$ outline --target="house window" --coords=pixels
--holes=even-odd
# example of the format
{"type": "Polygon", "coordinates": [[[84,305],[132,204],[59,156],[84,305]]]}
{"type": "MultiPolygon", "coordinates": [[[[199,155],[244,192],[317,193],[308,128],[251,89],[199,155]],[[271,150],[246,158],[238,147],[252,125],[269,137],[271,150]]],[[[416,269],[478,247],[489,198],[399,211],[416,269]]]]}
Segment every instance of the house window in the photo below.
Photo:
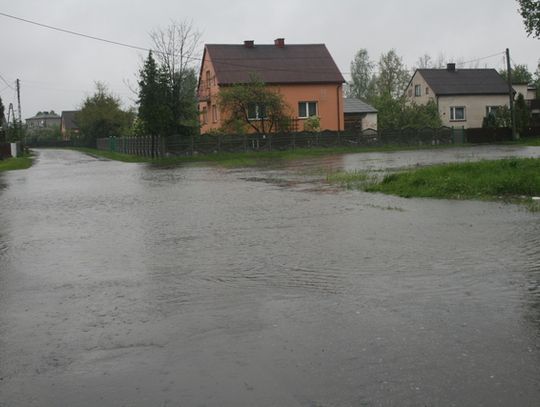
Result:
{"type": "Polygon", "coordinates": [[[317,102],[299,102],[298,106],[299,114],[299,118],[306,118],[317,115],[317,102]]]}
{"type": "Polygon", "coordinates": [[[212,119],[213,123],[216,123],[218,121],[217,114],[217,107],[216,105],[212,105],[212,119]]]}
{"type": "Polygon", "coordinates": [[[487,116],[491,115],[489,114],[496,115],[498,111],[500,108],[500,106],[486,106],[486,116],[487,116]]]}
{"type": "Polygon", "coordinates": [[[248,105],[248,119],[251,120],[258,120],[267,118],[265,106],[254,103],[252,103],[248,105]]]}
{"type": "Polygon", "coordinates": [[[421,96],[421,85],[415,85],[415,97],[417,97],[421,96]]]}
{"type": "Polygon", "coordinates": [[[426,87],[425,90],[425,94],[428,95],[429,93],[429,87],[426,87]]]}
{"type": "Polygon", "coordinates": [[[208,122],[208,112],[206,107],[203,107],[202,114],[202,122],[203,124],[207,124],[208,122]]]}
{"type": "Polygon", "coordinates": [[[211,85],[211,73],[208,69],[208,71],[206,71],[206,88],[208,88],[209,89],[211,85]]]}
{"type": "Polygon", "coordinates": [[[450,120],[453,121],[465,121],[466,119],[465,111],[465,107],[460,106],[462,107],[450,107],[450,120]]]}

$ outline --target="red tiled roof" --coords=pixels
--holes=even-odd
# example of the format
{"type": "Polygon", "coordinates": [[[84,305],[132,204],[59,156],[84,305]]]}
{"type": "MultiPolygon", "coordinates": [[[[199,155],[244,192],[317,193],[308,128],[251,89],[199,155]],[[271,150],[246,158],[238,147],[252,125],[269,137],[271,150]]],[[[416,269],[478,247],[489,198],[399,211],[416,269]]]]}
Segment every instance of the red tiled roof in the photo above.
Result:
{"type": "Polygon", "coordinates": [[[273,45],[255,45],[251,48],[241,45],[207,44],[204,51],[209,55],[215,69],[217,80],[220,85],[228,85],[238,83],[248,83],[253,75],[267,84],[303,83],[344,83],[344,79],[329,52],[324,44],[296,44],[280,47],[273,45]]]}

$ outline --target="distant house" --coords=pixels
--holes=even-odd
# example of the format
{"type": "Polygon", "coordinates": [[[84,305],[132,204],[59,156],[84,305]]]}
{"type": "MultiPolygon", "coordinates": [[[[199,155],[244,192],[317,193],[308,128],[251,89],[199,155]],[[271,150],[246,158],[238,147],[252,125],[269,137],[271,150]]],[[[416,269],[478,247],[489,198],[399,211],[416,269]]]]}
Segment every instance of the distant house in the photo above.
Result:
{"type": "Polygon", "coordinates": [[[437,105],[443,126],[457,126],[467,128],[473,128],[482,127],[483,118],[501,106],[509,106],[508,85],[495,69],[456,69],[456,64],[448,64],[446,69],[417,69],[405,91],[405,95],[409,103],[425,104],[433,100],[437,105]]]}
{"type": "Polygon", "coordinates": [[[37,130],[44,129],[48,129],[60,126],[61,119],[59,115],[52,110],[50,111],[38,112],[35,116],[25,119],[26,124],[27,128],[30,132],[37,130]]]}
{"type": "Polygon", "coordinates": [[[364,130],[369,128],[377,130],[377,111],[375,108],[361,100],[356,98],[344,98],[344,126],[345,130],[364,130]]]}
{"type": "MultiPolygon", "coordinates": [[[[233,85],[249,83],[253,75],[270,87],[279,91],[290,108],[292,117],[299,130],[303,130],[303,121],[312,116],[319,116],[321,129],[340,130],[344,129],[342,85],[345,81],[332,57],[324,44],[285,44],[285,40],[281,38],[275,40],[274,44],[256,44],[252,41],[246,41],[242,44],[209,44],[205,45],[202,65],[200,71],[198,91],[201,132],[204,133],[221,128],[228,114],[219,106],[218,95],[222,88],[233,85]]],[[[259,109],[253,109],[248,120],[261,120],[259,109]]]]}
{"type": "Polygon", "coordinates": [[[79,128],[75,121],[75,116],[79,111],[62,111],[61,116],[61,123],[60,128],[63,140],[69,140],[75,135],[79,134],[79,128]]]}

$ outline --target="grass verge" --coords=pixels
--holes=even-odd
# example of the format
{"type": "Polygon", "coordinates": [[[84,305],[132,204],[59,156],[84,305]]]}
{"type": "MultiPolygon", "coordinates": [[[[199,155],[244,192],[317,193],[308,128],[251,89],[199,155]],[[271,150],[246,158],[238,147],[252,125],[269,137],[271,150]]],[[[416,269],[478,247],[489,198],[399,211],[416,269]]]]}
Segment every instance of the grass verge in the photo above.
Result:
{"type": "Polygon", "coordinates": [[[437,165],[386,175],[381,181],[368,174],[347,172],[343,173],[329,174],[327,178],[329,182],[338,183],[348,188],[360,189],[370,192],[379,192],[406,197],[423,197],[449,199],[499,200],[515,202],[524,202],[529,204],[531,210],[540,211],[540,203],[531,199],[540,196],[540,159],[531,158],[509,159],[452,164],[437,165]]]}
{"type": "Polygon", "coordinates": [[[29,154],[24,156],[15,158],[10,158],[0,161],[0,172],[6,171],[26,169],[32,165],[32,158],[29,154]]]}

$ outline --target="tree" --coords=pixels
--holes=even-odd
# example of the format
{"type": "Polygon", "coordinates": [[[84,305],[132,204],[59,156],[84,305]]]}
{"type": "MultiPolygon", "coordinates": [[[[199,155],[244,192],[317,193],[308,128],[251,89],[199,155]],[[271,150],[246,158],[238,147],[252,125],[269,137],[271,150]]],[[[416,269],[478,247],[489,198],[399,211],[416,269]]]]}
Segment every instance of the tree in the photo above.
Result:
{"type": "Polygon", "coordinates": [[[533,35],[533,37],[540,38],[540,2],[537,0],[518,0],[519,6],[519,11],[523,19],[526,31],[529,36],[533,35]]]}
{"type": "Polygon", "coordinates": [[[228,87],[221,90],[219,96],[219,104],[227,116],[225,123],[225,129],[237,132],[243,128],[247,127],[253,130],[257,133],[266,133],[282,129],[286,124],[288,118],[290,109],[285,103],[281,94],[267,87],[263,82],[253,76],[248,84],[239,84],[228,87]]]}
{"type": "Polygon", "coordinates": [[[518,134],[522,133],[524,129],[528,127],[530,122],[530,113],[528,107],[522,94],[519,94],[517,98],[514,106],[515,110],[515,119],[516,119],[515,123],[518,134]]]}
{"type": "MultiPolygon", "coordinates": [[[[523,83],[529,84],[533,82],[533,75],[529,71],[527,66],[523,64],[519,64],[513,66],[511,74],[512,74],[512,84],[525,84],[523,83]]],[[[508,74],[507,70],[503,69],[498,72],[507,82],[508,74]]]]}
{"type": "Polygon", "coordinates": [[[138,102],[139,106],[138,112],[140,131],[144,134],[155,136],[167,136],[170,126],[169,122],[174,121],[172,113],[168,105],[167,96],[168,92],[166,86],[163,80],[163,74],[158,67],[151,51],[148,56],[140,73],[138,102]]]}
{"type": "Polygon", "coordinates": [[[378,74],[375,80],[377,93],[379,96],[388,95],[393,98],[397,98],[401,97],[410,79],[410,73],[403,63],[402,58],[397,55],[396,51],[392,49],[385,54],[382,54],[379,60],[378,67],[378,74]]]}
{"type": "Polygon", "coordinates": [[[201,35],[188,21],[180,22],[172,21],[170,25],[164,29],[154,30],[150,35],[154,45],[159,74],[157,80],[161,94],[160,117],[164,120],[162,132],[167,136],[174,134],[188,135],[193,133],[198,125],[197,101],[196,97],[197,75],[194,64],[199,62],[198,57],[201,35]]]}
{"type": "Polygon", "coordinates": [[[5,142],[5,138],[7,123],[5,120],[5,108],[2,101],[1,96],[0,99],[0,143],[5,142]]]}
{"type": "Polygon", "coordinates": [[[372,98],[374,85],[373,78],[373,70],[375,65],[369,58],[368,51],[365,49],[359,49],[350,65],[351,73],[351,80],[348,84],[347,95],[351,97],[359,98],[363,100],[368,100],[372,98]]]}
{"type": "Polygon", "coordinates": [[[96,92],[84,100],[80,112],[76,113],[75,120],[79,127],[84,138],[89,145],[94,144],[97,138],[104,138],[114,136],[120,136],[126,133],[130,127],[134,116],[129,112],[122,111],[119,99],[110,94],[105,84],[100,82],[96,82],[96,92]]]}

